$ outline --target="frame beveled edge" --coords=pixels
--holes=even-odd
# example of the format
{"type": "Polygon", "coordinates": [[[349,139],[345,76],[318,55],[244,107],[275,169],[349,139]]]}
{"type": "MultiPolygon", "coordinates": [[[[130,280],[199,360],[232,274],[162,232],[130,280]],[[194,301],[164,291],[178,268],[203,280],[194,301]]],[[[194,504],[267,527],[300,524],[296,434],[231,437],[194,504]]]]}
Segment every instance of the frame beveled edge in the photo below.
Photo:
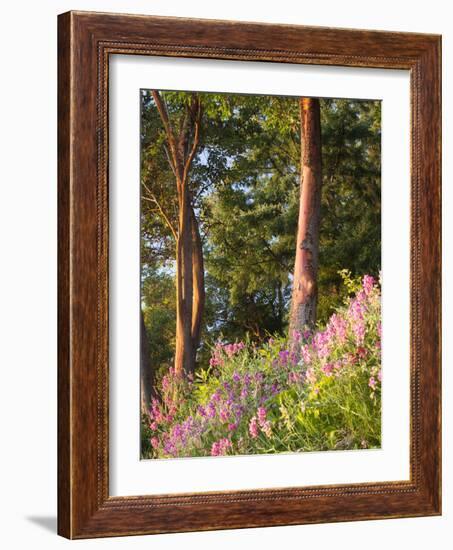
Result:
{"type": "Polygon", "coordinates": [[[440,123],[440,36],[326,28],[80,12],[69,12],[59,16],[58,31],[58,152],[59,309],[58,388],[58,533],[68,538],[75,538],[249,527],[441,514],[440,443],[440,283],[440,150],[441,146],[440,123]],[[159,55],[206,58],[406,69],[411,71],[411,481],[156,496],[110,497],[108,489],[108,59],[111,54],[159,55]]]}

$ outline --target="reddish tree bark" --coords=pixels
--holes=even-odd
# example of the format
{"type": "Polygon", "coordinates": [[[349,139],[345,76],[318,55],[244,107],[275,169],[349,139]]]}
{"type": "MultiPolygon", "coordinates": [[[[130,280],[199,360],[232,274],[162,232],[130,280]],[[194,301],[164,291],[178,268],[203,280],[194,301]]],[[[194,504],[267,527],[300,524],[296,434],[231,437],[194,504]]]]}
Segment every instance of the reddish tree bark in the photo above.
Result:
{"type": "Polygon", "coordinates": [[[191,217],[192,241],[192,254],[193,252],[192,265],[193,295],[192,320],[191,332],[192,338],[192,345],[193,361],[195,365],[197,351],[200,345],[202,326],[202,320],[205,304],[205,291],[204,268],[203,249],[199,229],[199,225],[194,212],[192,208],[191,217]]]}
{"type": "Polygon", "coordinates": [[[152,93],[165,130],[169,148],[168,159],[175,177],[178,201],[178,217],[177,228],[172,230],[176,240],[176,337],[174,366],[177,374],[194,372],[196,353],[200,341],[202,310],[204,306],[204,275],[201,242],[197,221],[192,207],[189,174],[190,168],[198,147],[201,119],[201,105],[197,95],[193,93],[191,101],[187,106],[177,134],[172,127],[165,104],[157,90],[152,93]]]}
{"type": "Polygon", "coordinates": [[[317,295],[317,281],[319,254],[319,233],[322,175],[321,146],[320,109],[319,99],[311,98],[300,98],[301,139],[301,166],[300,199],[293,287],[289,328],[292,339],[295,331],[302,331],[306,327],[312,327],[316,321],[317,295]]]}

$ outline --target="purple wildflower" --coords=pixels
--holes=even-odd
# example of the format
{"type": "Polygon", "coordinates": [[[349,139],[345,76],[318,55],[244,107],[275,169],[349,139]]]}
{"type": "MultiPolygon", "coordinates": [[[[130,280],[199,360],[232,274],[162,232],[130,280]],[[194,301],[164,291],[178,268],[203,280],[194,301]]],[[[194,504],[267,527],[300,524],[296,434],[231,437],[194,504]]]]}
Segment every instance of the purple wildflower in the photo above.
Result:
{"type": "Polygon", "coordinates": [[[211,456],[221,456],[227,454],[228,449],[232,447],[232,445],[231,441],[227,438],[223,438],[213,443],[211,449],[211,456]]]}
{"type": "Polygon", "coordinates": [[[257,417],[259,425],[262,427],[265,421],[266,421],[266,417],[267,413],[265,408],[263,407],[259,407],[257,411],[257,417]]]}
{"type": "Polygon", "coordinates": [[[253,416],[250,421],[249,426],[249,430],[250,436],[254,439],[258,437],[258,424],[256,416],[253,416]]]}
{"type": "Polygon", "coordinates": [[[332,376],[333,371],[334,369],[334,365],[331,363],[326,363],[322,368],[321,370],[323,371],[325,375],[329,377],[332,376]]]}
{"type": "Polygon", "coordinates": [[[293,371],[288,374],[288,383],[291,384],[295,384],[301,381],[301,373],[293,371]]]}
{"type": "Polygon", "coordinates": [[[279,359],[280,363],[282,366],[286,366],[288,362],[290,355],[290,354],[289,350],[283,350],[279,352],[279,359]]]}
{"type": "Polygon", "coordinates": [[[305,345],[301,347],[302,360],[304,364],[310,364],[311,362],[311,358],[310,349],[308,345],[305,345]]]}
{"type": "Polygon", "coordinates": [[[229,411],[225,408],[221,408],[219,413],[219,417],[222,422],[227,422],[229,418],[229,411]]]}
{"type": "Polygon", "coordinates": [[[360,345],[364,343],[365,335],[366,331],[365,322],[362,320],[358,320],[353,323],[353,331],[355,338],[357,344],[360,345]]]}
{"type": "Polygon", "coordinates": [[[373,277],[369,275],[364,275],[362,285],[364,290],[367,295],[370,294],[374,287],[375,281],[373,277]]]}

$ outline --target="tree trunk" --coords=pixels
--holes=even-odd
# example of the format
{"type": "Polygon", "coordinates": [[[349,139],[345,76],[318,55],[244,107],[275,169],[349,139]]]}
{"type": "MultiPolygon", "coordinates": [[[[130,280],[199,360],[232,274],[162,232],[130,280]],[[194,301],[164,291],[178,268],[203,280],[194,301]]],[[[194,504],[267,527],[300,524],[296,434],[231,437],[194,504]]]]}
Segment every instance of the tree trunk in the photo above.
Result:
{"type": "Polygon", "coordinates": [[[199,144],[202,108],[198,94],[192,94],[191,102],[186,107],[185,113],[180,121],[178,133],[174,132],[166,106],[158,91],[153,89],[152,93],[165,130],[168,144],[167,158],[175,177],[178,196],[178,216],[177,229],[170,221],[161,206],[160,211],[176,240],[176,319],[175,370],[178,375],[193,373],[195,366],[196,353],[200,343],[202,314],[205,300],[203,254],[197,221],[192,207],[189,172],[199,144]]]}
{"type": "Polygon", "coordinates": [[[183,205],[180,210],[179,227],[177,245],[177,274],[176,272],[177,282],[176,339],[175,362],[175,372],[180,375],[183,373],[187,374],[193,372],[195,367],[192,340],[192,320],[193,298],[193,272],[192,270],[193,258],[191,211],[187,190],[182,194],[183,205]]]}
{"type": "Polygon", "coordinates": [[[191,223],[193,250],[192,270],[193,278],[193,297],[192,320],[191,332],[192,334],[192,343],[193,361],[195,365],[197,351],[200,345],[202,325],[202,319],[204,310],[205,302],[204,264],[202,244],[199,231],[199,226],[194,212],[192,208],[191,213],[191,223]]]}
{"type": "Polygon", "coordinates": [[[143,414],[145,414],[149,411],[151,400],[154,395],[154,372],[150,361],[149,344],[146,328],[144,321],[143,311],[141,309],[140,314],[140,364],[141,398],[141,409],[143,414]]]}
{"type": "Polygon", "coordinates": [[[319,256],[319,231],[322,175],[321,152],[320,111],[319,99],[310,98],[301,98],[300,103],[301,133],[301,168],[300,199],[293,287],[290,320],[290,340],[293,336],[295,331],[302,331],[307,327],[312,328],[316,321],[318,260],[319,256]]]}

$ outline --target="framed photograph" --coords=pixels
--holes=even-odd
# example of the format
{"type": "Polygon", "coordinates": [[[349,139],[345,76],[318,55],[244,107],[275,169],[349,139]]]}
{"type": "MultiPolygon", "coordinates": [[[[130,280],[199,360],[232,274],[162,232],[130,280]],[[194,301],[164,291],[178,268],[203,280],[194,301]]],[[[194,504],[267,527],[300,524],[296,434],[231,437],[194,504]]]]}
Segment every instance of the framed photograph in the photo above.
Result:
{"type": "Polygon", "coordinates": [[[58,532],[67,539],[434,515],[441,514],[441,381],[440,377],[441,223],[441,38],[433,35],[80,12],[59,15],[58,196],[59,211],[58,532]]]}

